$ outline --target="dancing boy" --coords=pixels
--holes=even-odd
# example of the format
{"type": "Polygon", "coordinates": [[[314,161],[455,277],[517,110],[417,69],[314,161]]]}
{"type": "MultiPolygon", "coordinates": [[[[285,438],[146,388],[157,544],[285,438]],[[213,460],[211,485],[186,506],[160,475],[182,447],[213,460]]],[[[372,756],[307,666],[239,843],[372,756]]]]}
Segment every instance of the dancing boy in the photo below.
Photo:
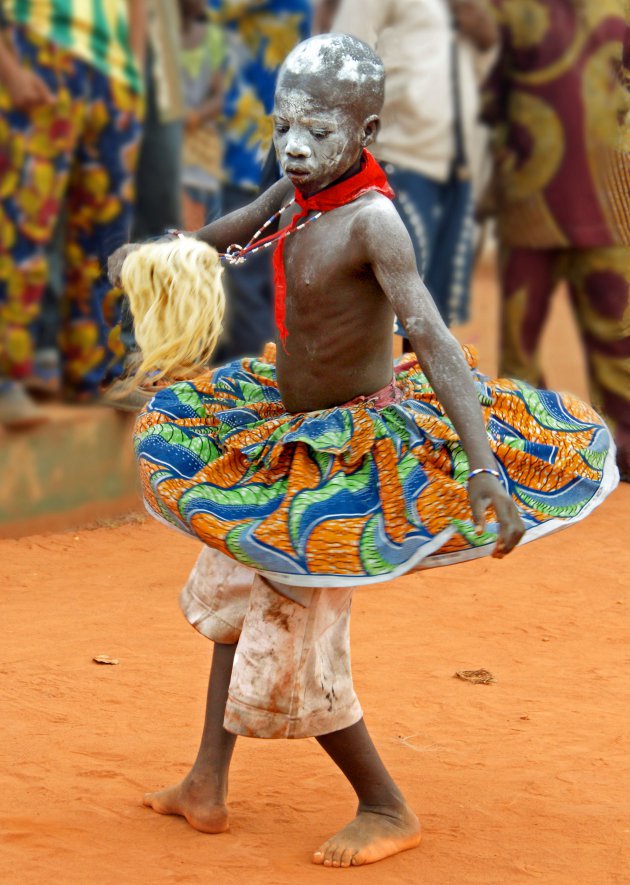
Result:
{"type": "MultiPolygon", "coordinates": [[[[589,407],[571,397],[536,391],[521,383],[483,379],[445,327],[416,270],[412,244],[393,206],[386,178],[367,150],[377,135],[383,94],[383,66],[370,47],[346,35],[326,35],[301,43],[288,57],[279,76],[274,110],[275,144],[285,177],[250,205],[191,235],[235,260],[275,242],[277,348],[172,385],[155,395],[136,424],[136,447],[147,505],[157,517],[200,538],[207,545],[181,597],[189,621],[215,642],[204,731],[197,759],[182,784],[144,798],[156,812],[184,815],[192,826],[204,832],[223,832],[228,826],[226,803],[228,768],[237,735],[273,738],[314,736],[352,784],[359,800],[356,818],[313,853],[314,863],[338,867],[370,863],[418,845],[421,825],[384,766],[370,738],[351,681],[348,628],[353,586],[383,581],[419,566],[459,561],[487,553],[503,556],[522,540],[537,537],[587,514],[617,482],[610,438],[605,425],[589,407]],[[394,313],[401,319],[416,352],[393,369],[392,332],[394,313]],[[277,232],[266,220],[279,216],[277,232]]],[[[110,272],[130,290],[154,288],[160,299],[181,297],[188,321],[195,305],[188,284],[177,287],[176,262],[208,264],[207,248],[187,238],[157,247],[130,247],[113,255],[110,272]],[[164,258],[144,274],[145,261],[159,252],[164,258]]]]}

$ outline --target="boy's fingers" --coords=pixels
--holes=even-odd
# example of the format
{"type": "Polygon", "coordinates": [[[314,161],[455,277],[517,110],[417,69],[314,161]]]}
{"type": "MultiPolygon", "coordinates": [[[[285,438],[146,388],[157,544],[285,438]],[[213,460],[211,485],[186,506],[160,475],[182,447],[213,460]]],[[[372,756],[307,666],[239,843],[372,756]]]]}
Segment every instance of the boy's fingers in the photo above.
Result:
{"type": "Polygon", "coordinates": [[[486,513],[488,502],[485,497],[479,499],[475,498],[471,503],[471,508],[476,530],[479,535],[485,530],[486,524],[486,513]]]}
{"type": "Polygon", "coordinates": [[[510,552],[516,545],[524,533],[524,526],[511,499],[502,499],[495,504],[500,525],[499,537],[497,544],[497,551],[504,555],[510,552]]]}

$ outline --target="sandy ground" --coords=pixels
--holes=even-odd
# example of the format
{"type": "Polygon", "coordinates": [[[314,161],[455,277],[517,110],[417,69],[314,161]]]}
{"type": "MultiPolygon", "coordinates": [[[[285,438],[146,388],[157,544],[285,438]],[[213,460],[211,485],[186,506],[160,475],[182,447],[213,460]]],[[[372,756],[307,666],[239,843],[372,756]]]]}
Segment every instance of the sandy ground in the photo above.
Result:
{"type": "MultiPolygon", "coordinates": [[[[178,781],[194,756],[202,720],[210,646],[187,626],[177,610],[177,593],[197,553],[197,543],[150,522],[138,521],[74,533],[0,541],[3,642],[1,662],[0,877],[6,883],[206,883],[266,885],[319,882],[340,876],[370,884],[499,885],[532,881],[586,885],[630,882],[630,679],[627,517],[630,505],[630,486],[623,486],[588,522],[529,546],[500,562],[488,560],[417,575],[357,592],[354,605],[353,654],[356,682],[370,728],[386,761],[424,823],[422,847],[373,866],[344,872],[309,865],[310,851],[353,816],[353,794],[314,742],[238,742],[231,777],[232,832],[218,836],[201,835],[179,818],[160,817],[140,804],[141,793],[178,781]],[[473,685],[454,678],[455,670],[483,668],[493,672],[494,685],[473,685]],[[91,660],[101,653],[119,660],[116,666],[100,666],[91,660]]],[[[584,392],[577,350],[560,304],[547,341],[551,383],[584,392]]],[[[494,298],[490,284],[477,287],[476,322],[461,333],[482,349],[482,366],[493,371],[494,298]]]]}

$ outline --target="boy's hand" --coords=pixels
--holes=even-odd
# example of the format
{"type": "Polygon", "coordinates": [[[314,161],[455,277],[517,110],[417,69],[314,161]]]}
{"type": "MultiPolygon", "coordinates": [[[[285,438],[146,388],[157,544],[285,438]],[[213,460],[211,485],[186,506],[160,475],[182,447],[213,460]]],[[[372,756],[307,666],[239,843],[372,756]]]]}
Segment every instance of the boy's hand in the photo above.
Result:
{"type": "Polygon", "coordinates": [[[470,479],[468,494],[474,520],[479,530],[484,531],[486,522],[486,511],[491,505],[494,509],[499,523],[499,533],[495,550],[492,555],[496,558],[501,558],[514,548],[525,532],[524,524],[513,501],[497,478],[488,474],[478,474],[470,479]]]}
{"type": "Polygon", "coordinates": [[[18,64],[14,64],[7,76],[5,83],[9,95],[12,108],[23,111],[28,111],[38,106],[51,104],[55,103],[55,97],[41,77],[29,69],[18,64]]]}
{"type": "Polygon", "coordinates": [[[138,249],[141,244],[137,243],[127,243],[119,247],[108,259],[108,277],[111,285],[117,288],[121,288],[121,274],[123,265],[126,258],[130,253],[138,249]]]}

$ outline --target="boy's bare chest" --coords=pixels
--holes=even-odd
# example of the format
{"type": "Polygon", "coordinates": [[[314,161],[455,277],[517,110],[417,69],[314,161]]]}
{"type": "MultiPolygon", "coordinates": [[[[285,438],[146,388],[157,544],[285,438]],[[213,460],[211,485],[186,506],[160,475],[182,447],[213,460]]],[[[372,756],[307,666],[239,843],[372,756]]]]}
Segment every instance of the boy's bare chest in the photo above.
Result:
{"type": "Polygon", "coordinates": [[[284,253],[284,266],[287,285],[287,294],[294,298],[298,298],[316,293],[327,294],[333,286],[337,290],[358,271],[356,244],[352,243],[351,226],[346,215],[345,219],[340,211],[326,213],[290,235],[285,242],[284,253]]]}

